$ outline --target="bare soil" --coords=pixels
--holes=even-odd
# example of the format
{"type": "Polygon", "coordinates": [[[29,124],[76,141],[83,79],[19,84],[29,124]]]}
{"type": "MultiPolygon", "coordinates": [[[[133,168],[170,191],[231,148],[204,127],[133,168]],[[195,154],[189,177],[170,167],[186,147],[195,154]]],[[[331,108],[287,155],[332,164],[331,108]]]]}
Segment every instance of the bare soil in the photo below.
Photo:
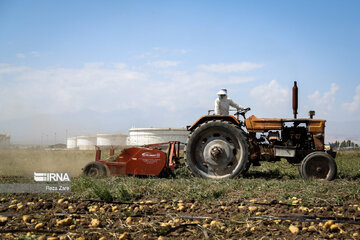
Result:
{"type": "Polygon", "coordinates": [[[1,165],[0,170],[0,183],[34,183],[32,179],[33,171],[43,171],[72,172],[72,194],[0,194],[0,239],[24,239],[28,240],[43,239],[78,239],[197,239],[360,239],[360,152],[340,152],[336,159],[338,167],[338,178],[331,182],[310,180],[305,181],[299,177],[296,167],[290,166],[287,162],[263,163],[261,167],[251,167],[247,176],[239,179],[230,179],[219,181],[213,181],[191,177],[185,169],[176,172],[176,178],[172,179],[125,177],[112,177],[99,179],[75,178],[80,173],[83,166],[94,158],[94,152],[38,151],[13,150],[0,152],[1,165]],[[100,201],[113,198],[116,202],[100,201]]]}
{"type": "Polygon", "coordinates": [[[359,239],[360,227],[360,206],[349,202],[342,205],[330,206],[302,206],[302,199],[291,199],[286,203],[275,201],[265,201],[261,199],[239,200],[234,199],[214,202],[199,202],[195,200],[183,201],[168,201],[159,199],[143,200],[132,202],[107,202],[76,199],[71,197],[55,199],[51,196],[40,198],[36,195],[19,195],[1,199],[0,208],[0,216],[8,218],[0,224],[0,239],[11,239],[27,235],[40,239],[82,239],[98,239],[106,237],[102,239],[359,239]],[[294,229],[292,234],[290,229],[294,229]]]}

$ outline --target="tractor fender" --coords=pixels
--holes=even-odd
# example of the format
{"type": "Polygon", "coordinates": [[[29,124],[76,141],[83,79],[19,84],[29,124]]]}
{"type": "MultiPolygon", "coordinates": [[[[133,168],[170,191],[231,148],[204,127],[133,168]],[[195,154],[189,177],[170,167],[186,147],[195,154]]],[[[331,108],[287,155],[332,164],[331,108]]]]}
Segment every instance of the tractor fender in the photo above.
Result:
{"type": "Polygon", "coordinates": [[[207,115],[200,117],[193,125],[189,126],[187,126],[187,130],[192,132],[195,128],[196,128],[201,124],[208,121],[217,120],[221,120],[230,122],[236,125],[241,125],[242,123],[242,121],[240,121],[232,115],[207,115]]]}

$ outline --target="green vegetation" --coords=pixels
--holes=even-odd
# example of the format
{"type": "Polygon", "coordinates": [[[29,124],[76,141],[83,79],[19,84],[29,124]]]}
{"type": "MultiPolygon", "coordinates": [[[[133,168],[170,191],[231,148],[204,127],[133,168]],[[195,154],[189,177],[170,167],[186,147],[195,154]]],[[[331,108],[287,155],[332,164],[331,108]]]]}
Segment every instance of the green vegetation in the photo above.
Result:
{"type": "MultiPolygon", "coordinates": [[[[246,175],[238,179],[210,180],[194,178],[185,167],[176,170],[174,178],[142,177],[122,177],[92,178],[81,176],[72,178],[72,196],[84,199],[93,198],[108,201],[135,201],[140,199],[155,200],[196,200],[206,202],[228,199],[243,200],[255,198],[259,199],[288,201],[291,197],[302,198],[305,205],[317,203],[328,204],[341,204],[345,202],[360,202],[360,151],[339,151],[336,159],[338,170],[338,176],[334,181],[306,180],[300,178],[297,167],[291,165],[284,160],[276,163],[263,162],[261,167],[251,167],[246,175]]],[[[6,162],[18,162],[22,161],[35,162],[39,159],[43,162],[47,161],[53,163],[57,162],[62,167],[49,170],[65,171],[69,169],[80,172],[82,167],[88,162],[93,160],[94,151],[50,151],[30,150],[12,150],[7,152],[8,159],[0,158],[6,162]]],[[[31,181],[30,176],[27,180],[16,178],[1,178],[2,182],[18,182],[31,181]]],[[[13,163],[8,170],[13,167],[21,168],[13,163]]],[[[5,151],[1,151],[0,157],[4,157],[5,151]]]]}
{"type": "Polygon", "coordinates": [[[101,200],[106,201],[111,201],[115,200],[120,201],[126,201],[136,199],[142,195],[137,194],[130,190],[128,186],[121,182],[117,180],[119,177],[105,178],[101,179],[88,177],[86,176],[82,176],[74,179],[72,189],[77,195],[83,197],[81,198],[86,198],[95,197],[101,200]]]}

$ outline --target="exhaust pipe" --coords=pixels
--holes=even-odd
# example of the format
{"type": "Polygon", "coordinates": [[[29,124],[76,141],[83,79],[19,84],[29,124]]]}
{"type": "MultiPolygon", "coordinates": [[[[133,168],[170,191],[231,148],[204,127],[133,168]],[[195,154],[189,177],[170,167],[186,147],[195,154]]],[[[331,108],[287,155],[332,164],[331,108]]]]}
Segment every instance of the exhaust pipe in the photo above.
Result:
{"type": "Polygon", "coordinates": [[[294,81],[294,85],[292,91],[292,104],[294,117],[295,119],[297,118],[298,102],[298,90],[297,83],[298,82],[294,81]]]}

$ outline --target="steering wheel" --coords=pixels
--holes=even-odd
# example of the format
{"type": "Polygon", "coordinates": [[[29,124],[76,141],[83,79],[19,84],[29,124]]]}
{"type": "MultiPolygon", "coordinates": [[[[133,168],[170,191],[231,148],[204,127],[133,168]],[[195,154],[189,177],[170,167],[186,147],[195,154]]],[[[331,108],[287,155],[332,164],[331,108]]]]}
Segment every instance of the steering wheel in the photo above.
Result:
{"type": "Polygon", "coordinates": [[[243,119],[246,119],[245,115],[249,110],[250,112],[251,108],[248,108],[241,110],[238,111],[233,115],[236,116],[238,119],[239,115],[241,115],[245,118],[243,119]]]}

